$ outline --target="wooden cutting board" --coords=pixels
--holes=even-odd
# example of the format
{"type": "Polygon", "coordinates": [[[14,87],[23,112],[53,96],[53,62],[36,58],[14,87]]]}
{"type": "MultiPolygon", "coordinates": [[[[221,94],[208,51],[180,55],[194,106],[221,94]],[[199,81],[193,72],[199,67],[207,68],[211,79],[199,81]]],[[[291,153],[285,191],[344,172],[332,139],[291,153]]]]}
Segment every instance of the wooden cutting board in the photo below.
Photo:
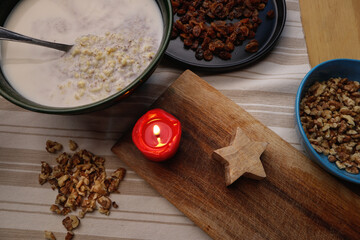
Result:
{"type": "Polygon", "coordinates": [[[304,31],[308,52],[310,63],[312,67],[324,61],[337,58],[345,58],[360,59],[360,0],[299,0],[300,6],[302,23],[304,31]]]}
{"type": "Polygon", "coordinates": [[[185,71],[150,108],[161,108],[176,116],[182,123],[182,137],[179,150],[173,159],[161,163],[157,163],[146,160],[136,148],[131,139],[131,131],[126,134],[111,150],[132,169],[214,239],[228,240],[241,239],[340,239],[345,238],[360,239],[360,197],[355,192],[360,192],[359,186],[353,186],[352,190],[348,189],[349,184],[341,182],[327,173],[236,104],[190,71],[185,71]],[[226,188],[223,166],[211,157],[213,151],[228,145],[237,127],[241,128],[247,136],[254,140],[269,143],[261,158],[267,177],[259,181],[241,178],[226,188]]]}

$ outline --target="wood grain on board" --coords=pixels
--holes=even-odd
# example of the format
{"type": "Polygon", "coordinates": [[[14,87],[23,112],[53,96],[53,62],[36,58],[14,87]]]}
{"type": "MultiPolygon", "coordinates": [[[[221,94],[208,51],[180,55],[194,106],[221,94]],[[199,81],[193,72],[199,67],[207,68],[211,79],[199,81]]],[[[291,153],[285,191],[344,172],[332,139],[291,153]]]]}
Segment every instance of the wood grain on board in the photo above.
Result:
{"type": "Polygon", "coordinates": [[[236,104],[227,98],[192,72],[186,70],[150,108],[161,108],[176,116],[182,122],[182,137],[179,149],[174,158],[162,163],[147,161],[136,148],[131,139],[131,132],[127,133],[112,149],[115,154],[153,187],[214,239],[228,240],[241,239],[360,239],[360,196],[354,192],[359,190],[358,185],[349,189],[346,183],[340,181],[327,173],[236,104]],[[212,158],[213,150],[228,146],[238,126],[254,141],[269,143],[261,158],[267,177],[259,181],[242,177],[226,188],[223,165],[212,158]]]}
{"type": "Polygon", "coordinates": [[[301,18],[305,36],[310,63],[312,67],[324,61],[339,58],[343,58],[360,59],[360,1],[358,0],[303,0],[299,0],[300,6],[301,18]]]}

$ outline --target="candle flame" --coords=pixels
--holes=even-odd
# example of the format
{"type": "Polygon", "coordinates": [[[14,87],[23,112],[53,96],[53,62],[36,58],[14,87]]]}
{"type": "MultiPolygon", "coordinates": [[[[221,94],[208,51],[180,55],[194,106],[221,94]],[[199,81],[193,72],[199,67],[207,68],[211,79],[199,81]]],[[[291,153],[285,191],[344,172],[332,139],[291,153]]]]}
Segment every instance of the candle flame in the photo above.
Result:
{"type": "Polygon", "coordinates": [[[158,142],[159,143],[155,146],[157,147],[161,147],[167,145],[161,142],[160,133],[160,127],[158,125],[154,125],[153,130],[154,135],[155,135],[158,142]]]}
{"type": "Polygon", "coordinates": [[[154,125],[153,130],[154,135],[159,136],[160,134],[160,129],[158,125],[154,125]]]}

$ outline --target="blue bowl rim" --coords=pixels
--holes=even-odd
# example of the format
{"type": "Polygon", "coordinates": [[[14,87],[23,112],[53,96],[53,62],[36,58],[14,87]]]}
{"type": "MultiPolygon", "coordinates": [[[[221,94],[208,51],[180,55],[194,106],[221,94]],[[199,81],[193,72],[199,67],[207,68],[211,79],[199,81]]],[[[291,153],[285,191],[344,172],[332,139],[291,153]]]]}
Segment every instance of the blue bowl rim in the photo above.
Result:
{"type": "Polygon", "coordinates": [[[341,58],[337,59],[334,59],[323,62],[317,65],[308,72],[303,79],[300,84],[296,94],[295,103],[295,116],[298,129],[307,149],[311,154],[313,156],[312,160],[314,161],[327,171],[332,174],[342,179],[353,183],[360,184],[360,179],[355,179],[350,177],[346,175],[335,171],[326,164],[323,161],[320,157],[320,154],[316,152],[309,141],[302,126],[300,118],[300,109],[301,95],[305,87],[308,78],[316,71],[320,68],[330,63],[344,61],[358,63],[360,64],[360,60],[354,59],[341,58]]]}

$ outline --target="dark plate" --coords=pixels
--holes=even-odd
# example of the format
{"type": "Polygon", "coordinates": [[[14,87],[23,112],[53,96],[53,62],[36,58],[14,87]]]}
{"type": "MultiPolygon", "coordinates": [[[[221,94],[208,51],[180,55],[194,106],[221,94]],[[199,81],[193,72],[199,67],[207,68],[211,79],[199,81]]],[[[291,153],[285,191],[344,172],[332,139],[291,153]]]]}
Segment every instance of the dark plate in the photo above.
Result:
{"type": "MultiPolygon", "coordinates": [[[[179,37],[174,40],[171,40],[165,54],[174,59],[180,62],[187,67],[194,69],[205,70],[212,70],[216,71],[221,70],[230,70],[248,65],[257,61],[266,55],[275,45],[280,36],[285,24],[286,16],[286,7],[285,0],[269,0],[264,10],[259,12],[259,16],[262,21],[261,25],[258,27],[255,38],[258,40],[260,47],[259,51],[255,53],[247,53],[244,49],[249,40],[244,41],[242,45],[236,47],[232,54],[232,58],[229,60],[223,60],[215,56],[212,61],[198,60],[195,57],[195,53],[193,50],[184,48],[184,44],[179,37]],[[275,11],[275,16],[272,20],[266,17],[266,13],[272,9],[275,11]]],[[[173,17],[177,20],[178,16],[173,17]]]]}

